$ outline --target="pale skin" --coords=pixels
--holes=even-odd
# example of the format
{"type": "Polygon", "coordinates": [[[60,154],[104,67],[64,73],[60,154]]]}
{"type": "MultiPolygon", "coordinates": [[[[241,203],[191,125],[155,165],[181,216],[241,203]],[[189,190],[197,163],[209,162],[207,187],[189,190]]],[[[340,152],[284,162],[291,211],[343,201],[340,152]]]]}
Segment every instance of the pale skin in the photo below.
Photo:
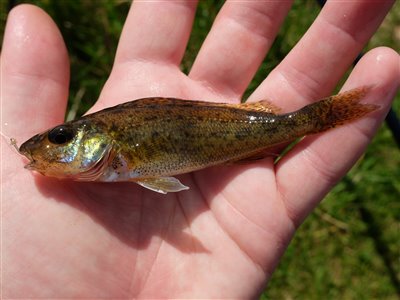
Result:
{"type": "MultiPolygon", "coordinates": [[[[297,228],[332,187],[351,167],[363,152],[383,120],[399,86],[399,55],[391,49],[380,47],[367,53],[352,72],[342,90],[373,84],[374,88],[364,101],[381,105],[380,110],[352,124],[318,135],[307,138],[276,166],[271,157],[252,164],[216,167],[178,177],[191,190],[167,195],[156,194],[133,183],[80,183],[46,178],[24,169],[24,161],[9,144],[9,140],[1,137],[2,253],[2,295],[6,298],[107,298],[249,298],[256,297],[264,288],[297,228]]],[[[238,102],[269,48],[290,6],[290,2],[226,2],[200,51],[189,75],[182,74],[179,67],[191,29],[196,4],[192,2],[137,2],[133,3],[120,39],[113,69],[92,112],[140,97],[163,96],[191,99],[238,102]]],[[[8,18],[1,58],[1,130],[4,135],[14,137],[20,143],[35,134],[62,122],[68,93],[69,73],[68,53],[57,27],[46,13],[34,6],[23,5],[13,9],[8,18]]],[[[256,90],[249,100],[268,99],[285,111],[293,110],[329,94],[390,9],[394,1],[349,1],[327,4],[317,19],[298,44],[256,90]]]]}

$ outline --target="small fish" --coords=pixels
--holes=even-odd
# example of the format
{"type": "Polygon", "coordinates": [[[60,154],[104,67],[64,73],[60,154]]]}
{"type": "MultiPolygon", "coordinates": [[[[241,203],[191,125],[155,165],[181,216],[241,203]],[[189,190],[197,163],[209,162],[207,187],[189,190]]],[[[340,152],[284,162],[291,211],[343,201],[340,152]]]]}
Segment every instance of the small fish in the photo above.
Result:
{"type": "Polygon", "coordinates": [[[24,167],[47,176],[84,181],[102,181],[106,182],[125,181],[133,181],[151,190],[162,193],[183,191],[189,188],[172,176],[202,169],[210,166],[259,157],[270,148],[306,135],[322,132],[357,119],[377,109],[378,105],[358,103],[369,91],[370,87],[362,87],[320,100],[291,113],[280,114],[278,108],[266,101],[238,104],[227,104],[165,98],[146,98],[121,104],[80,118],[55,127],[45,132],[34,136],[20,146],[19,151],[31,161],[24,167]]]}

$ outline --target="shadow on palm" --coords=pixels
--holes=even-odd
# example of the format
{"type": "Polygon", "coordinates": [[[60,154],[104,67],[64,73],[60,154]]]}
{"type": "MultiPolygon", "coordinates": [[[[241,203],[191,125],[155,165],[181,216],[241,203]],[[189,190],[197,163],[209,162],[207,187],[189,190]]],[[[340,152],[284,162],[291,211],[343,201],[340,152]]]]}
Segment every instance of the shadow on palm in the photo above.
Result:
{"type": "MultiPolygon", "coordinates": [[[[143,188],[134,183],[112,183],[90,182],[78,182],[66,180],[61,180],[35,175],[35,182],[40,193],[47,199],[65,203],[85,213],[99,225],[106,229],[110,234],[134,249],[146,249],[153,236],[158,236],[165,241],[184,253],[211,252],[203,244],[200,237],[193,235],[190,228],[195,219],[203,214],[211,214],[217,221],[204,230],[211,234],[217,229],[211,227],[218,223],[218,217],[210,208],[211,202],[222,195],[233,179],[242,173],[244,168],[251,172],[252,164],[244,166],[225,166],[211,168],[197,172],[180,176],[181,181],[190,186],[190,190],[177,193],[170,193],[166,195],[160,194],[143,188]]],[[[241,197],[251,205],[255,205],[256,197],[251,198],[244,182],[238,189],[242,192],[236,196],[241,197]]]]}

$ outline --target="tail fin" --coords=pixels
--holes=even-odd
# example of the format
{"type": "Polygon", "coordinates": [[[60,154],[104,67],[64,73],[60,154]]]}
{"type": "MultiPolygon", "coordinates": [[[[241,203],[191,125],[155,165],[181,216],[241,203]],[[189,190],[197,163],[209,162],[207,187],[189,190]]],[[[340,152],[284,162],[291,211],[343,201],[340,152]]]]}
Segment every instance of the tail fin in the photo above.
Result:
{"type": "Polygon", "coordinates": [[[368,94],[372,87],[370,86],[364,86],[329,97],[307,106],[300,110],[301,112],[310,114],[315,122],[313,128],[310,133],[318,133],[337,126],[345,124],[358,119],[371,112],[377,110],[380,106],[373,104],[362,104],[358,102],[368,94]]]}

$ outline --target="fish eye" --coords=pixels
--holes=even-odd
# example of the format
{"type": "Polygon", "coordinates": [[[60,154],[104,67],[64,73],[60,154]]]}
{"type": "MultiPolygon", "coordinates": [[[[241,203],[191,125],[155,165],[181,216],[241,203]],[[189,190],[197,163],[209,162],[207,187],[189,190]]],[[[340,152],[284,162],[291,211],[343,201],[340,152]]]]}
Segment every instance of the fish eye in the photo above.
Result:
{"type": "Polygon", "coordinates": [[[71,128],[64,125],[63,125],[56,127],[49,132],[48,135],[48,139],[51,143],[56,144],[63,144],[73,139],[74,134],[72,129],[71,128]]]}

